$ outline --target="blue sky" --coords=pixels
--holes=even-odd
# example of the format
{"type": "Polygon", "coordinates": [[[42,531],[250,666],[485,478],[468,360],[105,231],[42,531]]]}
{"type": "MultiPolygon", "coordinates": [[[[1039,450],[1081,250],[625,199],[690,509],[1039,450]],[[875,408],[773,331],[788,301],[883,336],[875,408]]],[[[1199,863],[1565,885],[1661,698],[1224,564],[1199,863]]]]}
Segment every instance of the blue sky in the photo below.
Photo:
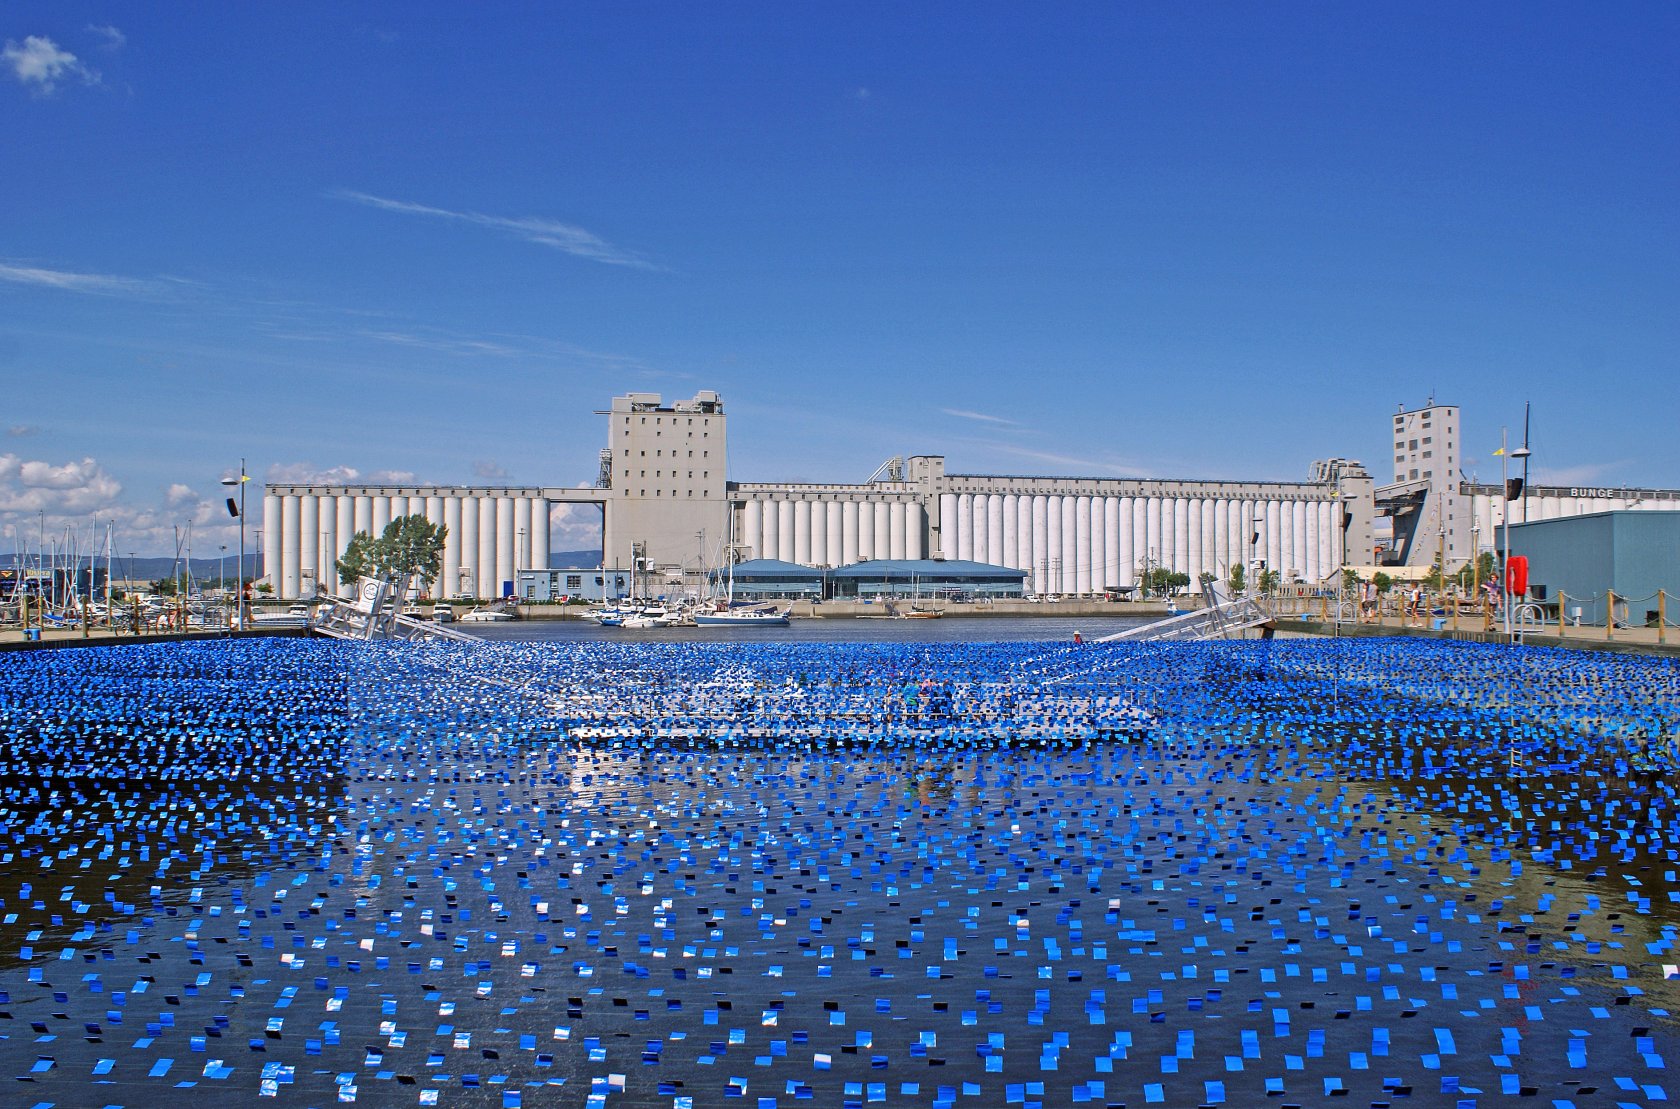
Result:
{"type": "Polygon", "coordinates": [[[1361,457],[1383,478],[1389,413],[1433,395],[1463,408],[1468,467],[1490,476],[1500,428],[1533,401],[1536,478],[1597,484],[1680,485],[1680,249],[1679,6],[1624,5],[1010,4],[129,5],[13,2],[0,10],[0,480],[0,552],[18,521],[116,519],[125,548],[167,554],[173,525],[196,519],[195,554],[227,538],[216,480],[243,455],[257,476],[408,475],[427,481],[589,482],[605,432],[594,410],[623,390],[720,390],[732,415],[731,476],[742,480],[860,480],[892,454],[944,453],[953,472],[1298,479],[1315,457],[1361,457]]]}

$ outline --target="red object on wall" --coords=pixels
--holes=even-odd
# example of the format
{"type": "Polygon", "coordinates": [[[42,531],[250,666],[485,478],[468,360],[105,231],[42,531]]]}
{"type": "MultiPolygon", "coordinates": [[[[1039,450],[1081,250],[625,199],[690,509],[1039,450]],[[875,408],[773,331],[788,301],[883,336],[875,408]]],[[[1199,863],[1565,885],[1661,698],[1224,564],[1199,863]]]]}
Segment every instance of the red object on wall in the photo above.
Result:
{"type": "Polygon", "coordinates": [[[1508,593],[1520,597],[1526,594],[1528,586],[1528,561],[1526,556],[1511,556],[1508,560],[1506,570],[1506,588],[1508,593]]]}

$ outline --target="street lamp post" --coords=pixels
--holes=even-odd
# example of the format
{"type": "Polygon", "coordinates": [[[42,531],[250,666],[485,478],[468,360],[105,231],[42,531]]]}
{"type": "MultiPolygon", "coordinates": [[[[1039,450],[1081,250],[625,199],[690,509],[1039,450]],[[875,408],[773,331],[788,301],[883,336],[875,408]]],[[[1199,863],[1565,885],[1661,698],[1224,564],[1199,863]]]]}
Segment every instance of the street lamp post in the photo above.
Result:
{"type": "Polygon", "coordinates": [[[236,586],[238,595],[237,604],[237,626],[240,631],[246,630],[245,576],[244,572],[245,556],[245,487],[249,479],[246,470],[245,458],[241,458],[239,476],[235,478],[223,478],[221,484],[225,486],[238,486],[239,496],[237,512],[232,498],[228,498],[227,506],[230,513],[238,516],[240,524],[240,536],[236,586]]]}
{"type": "Polygon", "coordinates": [[[1502,594],[1504,598],[1504,633],[1508,642],[1513,634],[1513,621],[1515,600],[1509,588],[1510,540],[1510,506],[1511,494],[1509,472],[1509,460],[1514,457],[1523,459],[1526,474],[1527,460],[1531,454],[1526,446],[1508,451],[1506,447],[1507,441],[1507,430],[1502,428],[1501,456],[1502,460],[1502,492],[1505,498],[1502,511],[1503,535],[1503,563],[1505,579],[1502,583],[1502,594]]]}

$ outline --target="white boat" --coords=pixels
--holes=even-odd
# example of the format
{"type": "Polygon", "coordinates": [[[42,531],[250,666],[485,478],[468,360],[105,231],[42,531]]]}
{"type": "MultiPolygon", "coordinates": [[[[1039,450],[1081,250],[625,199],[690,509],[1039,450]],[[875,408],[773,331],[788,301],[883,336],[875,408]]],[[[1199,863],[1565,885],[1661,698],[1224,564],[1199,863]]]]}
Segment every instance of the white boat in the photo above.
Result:
{"type": "Polygon", "coordinates": [[[726,551],[729,566],[726,592],[724,598],[713,600],[713,611],[696,610],[691,618],[696,626],[759,627],[786,626],[790,623],[791,604],[779,613],[767,604],[742,607],[736,607],[733,598],[733,574],[736,546],[731,542],[726,551]]]}
{"type": "Polygon", "coordinates": [[[747,627],[786,626],[790,623],[789,610],[778,612],[771,608],[738,608],[707,613],[698,611],[692,618],[696,626],[726,626],[747,627]]]}
{"type": "Polygon", "coordinates": [[[452,623],[455,619],[453,608],[446,603],[437,603],[432,610],[432,620],[437,623],[452,623]]]}
{"type": "Polygon", "coordinates": [[[284,612],[273,611],[253,612],[247,617],[252,628],[272,630],[277,629],[307,628],[310,624],[310,606],[303,604],[294,604],[284,612]]]}
{"type": "Polygon", "coordinates": [[[499,607],[491,606],[480,606],[458,617],[460,622],[483,623],[491,623],[510,622],[516,619],[515,615],[499,607]]]}

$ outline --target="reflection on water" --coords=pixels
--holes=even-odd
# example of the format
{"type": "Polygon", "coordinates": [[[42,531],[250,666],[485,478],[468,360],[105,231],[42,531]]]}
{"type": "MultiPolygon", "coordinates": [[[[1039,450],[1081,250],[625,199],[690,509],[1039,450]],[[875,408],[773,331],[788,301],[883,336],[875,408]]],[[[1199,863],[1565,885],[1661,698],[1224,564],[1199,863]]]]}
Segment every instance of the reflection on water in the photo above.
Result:
{"type": "MultiPolygon", "coordinates": [[[[1318,643],[1108,648],[1067,642],[638,643],[550,640],[453,652],[321,643],[178,645],[86,653],[79,668],[40,655],[0,674],[5,753],[0,1064],[35,1103],[149,1105],[179,1095],[207,1104],[370,1104],[679,1106],[747,1103],[970,1105],[1360,1103],[1530,1094],[1550,1102],[1651,1104],[1663,1098],[1661,1057],[1676,1041],[1660,964],[1669,958],[1675,808],[1668,777],[1638,770],[1633,748],[1576,727],[1656,712],[1643,683],[1622,704],[1573,702],[1553,718],[1543,689],[1501,716],[1484,693],[1515,672],[1544,682],[1545,662],[1456,645],[1324,650],[1318,643]]],[[[1619,661],[1593,673],[1600,693],[1666,677],[1619,661]]]]}

